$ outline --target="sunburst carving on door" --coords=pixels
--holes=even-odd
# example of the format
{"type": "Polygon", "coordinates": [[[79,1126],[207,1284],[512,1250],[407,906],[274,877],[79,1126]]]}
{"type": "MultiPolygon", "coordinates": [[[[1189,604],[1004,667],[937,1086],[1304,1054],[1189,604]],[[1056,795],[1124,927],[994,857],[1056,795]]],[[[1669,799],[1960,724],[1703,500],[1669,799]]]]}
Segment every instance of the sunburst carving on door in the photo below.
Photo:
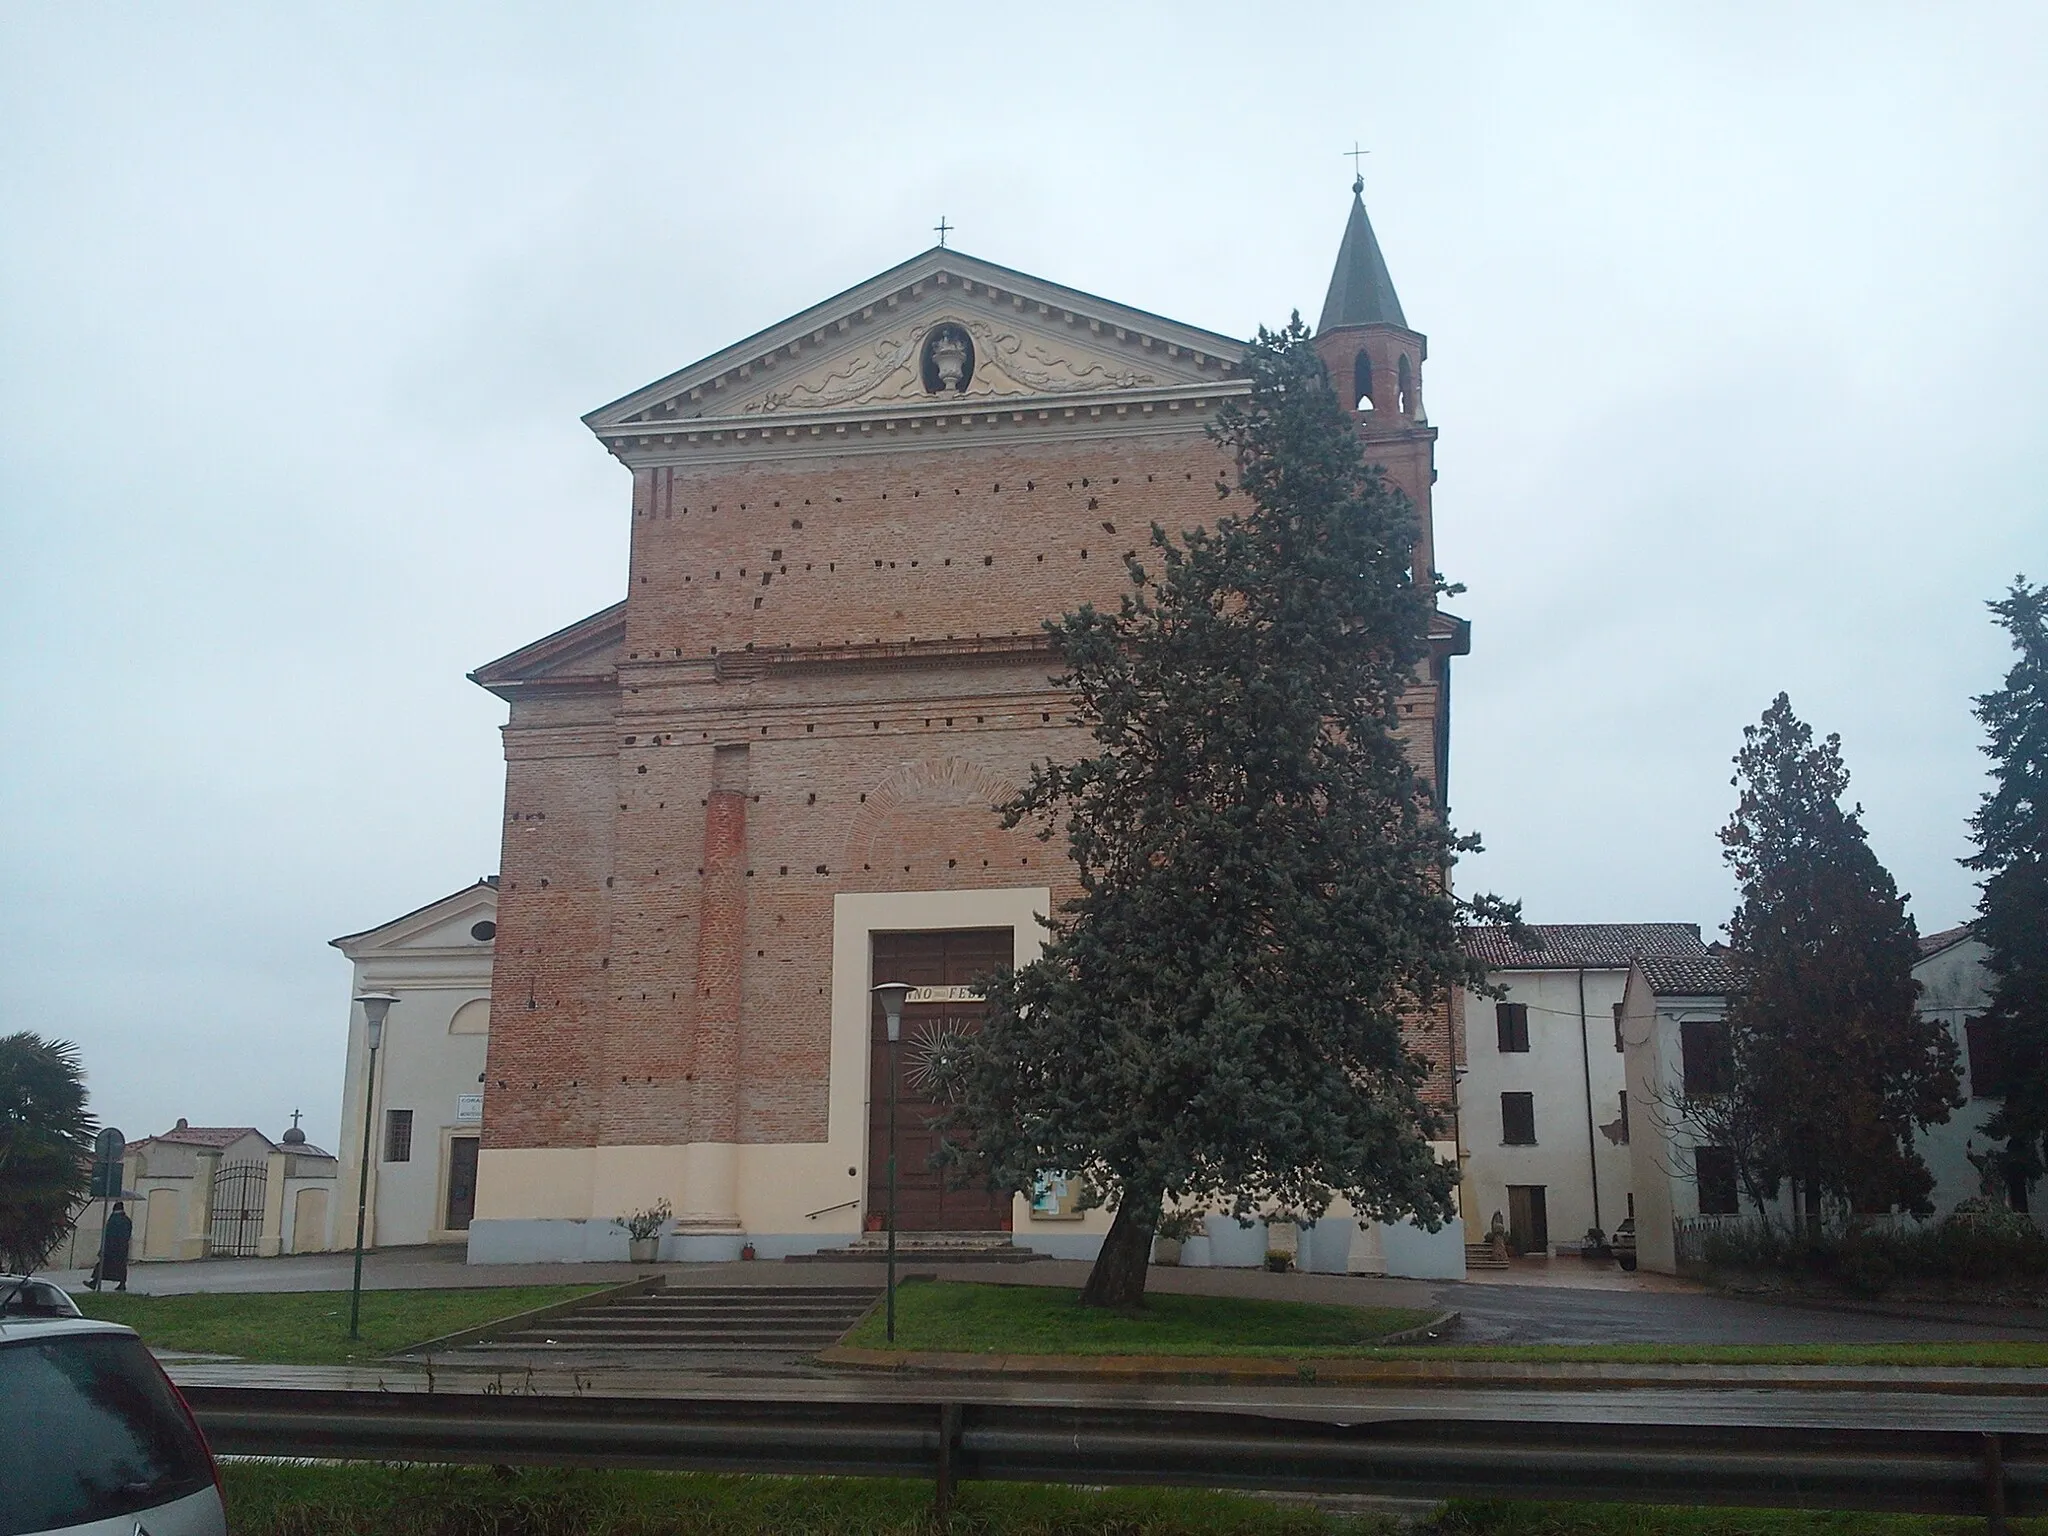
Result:
{"type": "Polygon", "coordinates": [[[904,1080],[914,1090],[933,1100],[953,1097],[954,1074],[963,1057],[969,1031],[962,1022],[951,1018],[944,1018],[919,1030],[908,1043],[904,1080]]]}

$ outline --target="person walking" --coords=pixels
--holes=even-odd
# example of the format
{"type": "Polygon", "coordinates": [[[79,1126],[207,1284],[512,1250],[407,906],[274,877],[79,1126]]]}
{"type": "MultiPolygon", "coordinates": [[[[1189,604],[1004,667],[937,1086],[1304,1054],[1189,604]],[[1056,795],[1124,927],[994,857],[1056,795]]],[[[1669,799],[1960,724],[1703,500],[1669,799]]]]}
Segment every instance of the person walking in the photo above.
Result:
{"type": "Polygon", "coordinates": [[[124,1202],[115,1201],[104,1228],[100,1261],[91,1287],[96,1290],[101,1289],[106,1282],[113,1281],[119,1291],[126,1291],[127,1270],[132,1238],[132,1221],[125,1211],[124,1202]]]}

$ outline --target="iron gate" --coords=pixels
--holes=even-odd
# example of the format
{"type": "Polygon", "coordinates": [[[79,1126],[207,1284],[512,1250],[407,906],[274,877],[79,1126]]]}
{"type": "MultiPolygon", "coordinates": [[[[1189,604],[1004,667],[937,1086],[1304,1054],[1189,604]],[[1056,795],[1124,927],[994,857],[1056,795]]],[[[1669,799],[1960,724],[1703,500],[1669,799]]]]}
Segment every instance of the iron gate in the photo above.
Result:
{"type": "Polygon", "coordinates": [[[267,1164],[253,1162],[221,1165],[214,1176],[209,1250],[213,1256],[253,1257],[258,1255],[267,1190],[267,1164]]]}

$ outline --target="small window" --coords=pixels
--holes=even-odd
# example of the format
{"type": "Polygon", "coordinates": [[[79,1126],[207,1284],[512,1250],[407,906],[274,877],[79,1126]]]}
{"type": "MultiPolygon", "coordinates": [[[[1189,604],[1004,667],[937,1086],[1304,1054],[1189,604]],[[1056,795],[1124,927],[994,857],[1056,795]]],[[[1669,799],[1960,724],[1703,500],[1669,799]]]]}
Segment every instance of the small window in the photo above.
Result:
{"type": "Polygon", "coordinates": [[[1533,1103],[1533,1094],[1526,1092],[1501,1093],[1502,1139],[1505,1145],[1536,1145],[1533,1103]]]}
{"type": "Polygon", "coordinates": [[[1530,1050],[1528,1026],[1528,1004],[1502,1002],[1496,1004],[1498,1050],[1502,1053],[1526,1053],[1530,1050]]]}
{"type": "Polygon", "coordinates": [[[2010,1063],[2005,1020],[1979,1018],[1965,1021],[1965,1034],[1972,1098],[2005,1098],[2010,1088],[2010,1063]]]}
{"type": "Polygon", "coordinates": [[[1695,1149],[1695,1172],[1698,1189],[1700,1214],[1705,1215],[1735,1215],[1739,1209],[1735,1164],[1732,1151],[1726,1148],[1706,1146],[1695,1149]]]}
{"type": "Polygon", "coordinates": [[[391,1109],[386,1111],[384,1162],[401,1163],[410,1161],[412,1144],[413,1112],[409,1109],[391,1109]]]}
{"type": "Polygon", "coordinates": [[[1681,1027],[1682,1070],[1684,1091],[1689,1096],[1704,1097],[1728,1092],[1733,1074],[1729,1031],[1725,1022],[1716,1020],[1682,1022],[1681,1027]]]}
{"type": "Polygon", "coordinates": [[[1623,1002],[1617,1002],[1612,1005],[1613,1023],[1613,1040],[1614,1048],[1617,1053],[1623,1052],[1624,1048],[1623,1026],[1624,1006],[1623,1002]]]}
{"type": "Polygon", "coordinates": [[[1619,1108],[1619,1144],[1624,1145],[1630,1143],[1630,1129],[1629,1098],[1625,1090],[1618,1094],[1619,1108]]]}

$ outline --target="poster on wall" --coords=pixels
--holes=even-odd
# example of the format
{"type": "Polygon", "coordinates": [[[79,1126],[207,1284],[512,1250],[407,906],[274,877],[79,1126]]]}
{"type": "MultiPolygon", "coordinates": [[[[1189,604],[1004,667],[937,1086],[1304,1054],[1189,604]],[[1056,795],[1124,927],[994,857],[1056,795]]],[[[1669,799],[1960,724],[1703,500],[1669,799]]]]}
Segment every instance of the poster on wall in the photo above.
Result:
{"type": "Polygon", "coordinates": [[[1043,1173],[1034,1180],[1030,1207],[1032,1218],[1040,1220],[1082,1220],[1083,1212],[1080,1208],[1086,1186],[1084,1180],[1062,1173],[1043,1173]]]}

